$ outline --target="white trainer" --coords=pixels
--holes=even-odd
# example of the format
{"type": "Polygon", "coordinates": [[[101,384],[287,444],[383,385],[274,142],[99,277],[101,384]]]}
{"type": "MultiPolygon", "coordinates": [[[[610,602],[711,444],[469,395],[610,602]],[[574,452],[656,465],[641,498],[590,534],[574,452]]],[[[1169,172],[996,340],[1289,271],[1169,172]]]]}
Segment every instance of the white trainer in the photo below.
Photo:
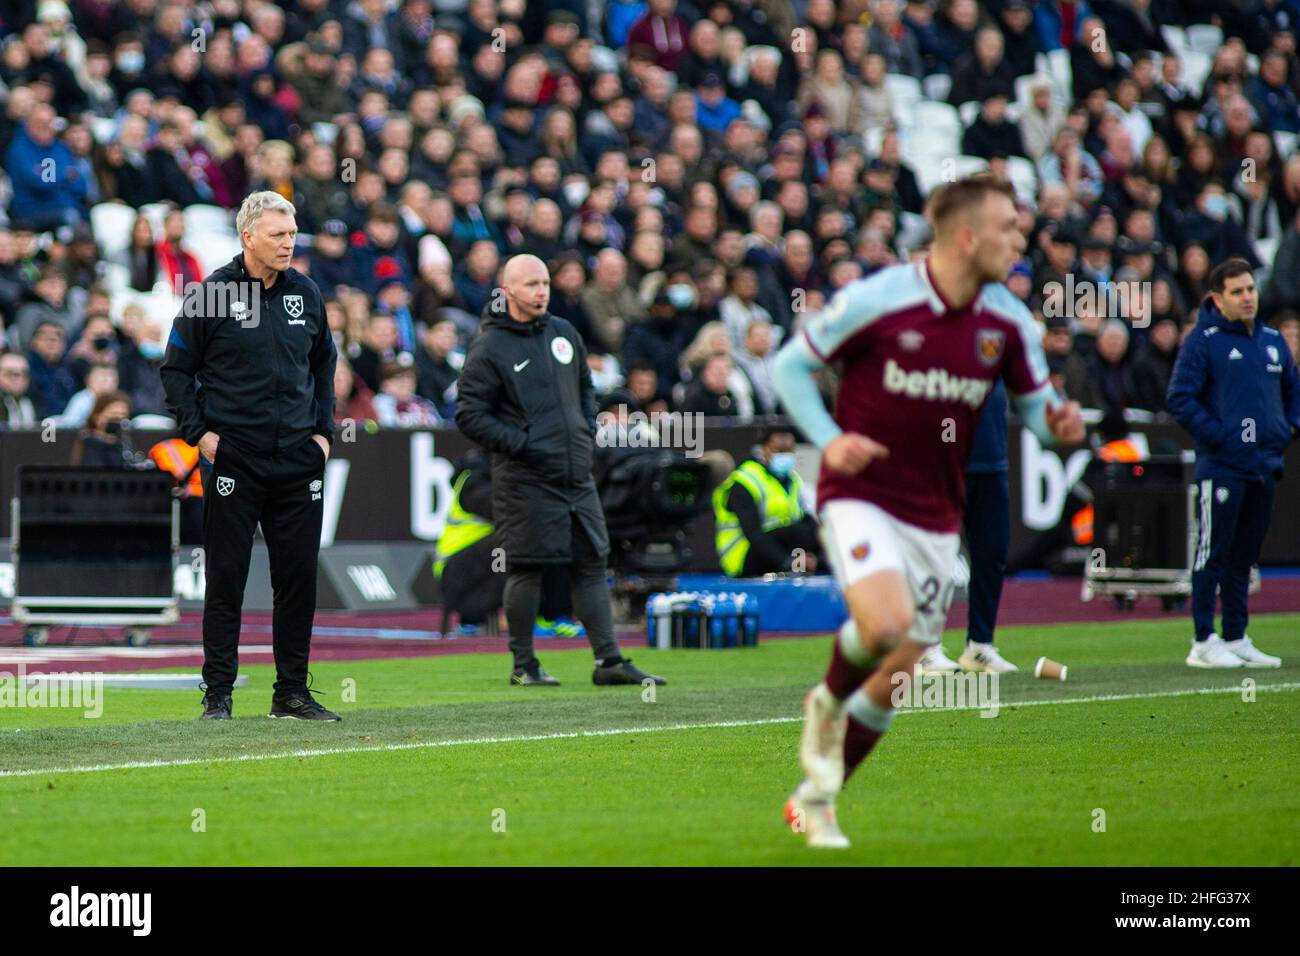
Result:
{"type": "Polygon", "coordinates": [[[947,673],[959,671],[961,665],[947,657],[941,644],[936,643],[926,648],[918,662],[916,668],[917,674],[930,673],[947,673]]]}
{"type": "Polygon", "coordinates": [[[804,705],[804,723],[800,746],[800,761],[808,779],[820,795],[832,797],[842,789],[845,773],[843,751],[847,722],[847,716],[843,704],[837,700],[824,683],[820,683],[806,695],[804,705]]]}
{"type": "Polygon", "coordinates": [[[1222,669],[1244,667],[1244,660],[1233,652],[1217,633],[1212,633],[1205,641],[1194,641],[1185,662],[1190,667],[1210,669],[1222,669]]]}
{"type": "Polygon", "coordinates": [[[1020,670],[1017,666],[1003,658],[992,644],[986,644],[968,641],[964,651],[959,660],[960,666],[968,672],[1011,673],[1020,670]]]}
{"type": "Polygon", "coordinates": [[[1241,660],[1247,668],[1275,668],[1280,667],[1282,662],[1280,657],[1265,654],[1254,646],[1249,636],[1244,636],[1239,640],[1221,642],[1222,646],[1241,660]]]}
{"type": "Polygon", "coordinates": [[[836,818],[834,798],[820,797],[811,781],[805,779],[785,803],[785,819],[792,832],[804,834],[809,848],[847,849],[852,845],[840,829],[836,818]]]}

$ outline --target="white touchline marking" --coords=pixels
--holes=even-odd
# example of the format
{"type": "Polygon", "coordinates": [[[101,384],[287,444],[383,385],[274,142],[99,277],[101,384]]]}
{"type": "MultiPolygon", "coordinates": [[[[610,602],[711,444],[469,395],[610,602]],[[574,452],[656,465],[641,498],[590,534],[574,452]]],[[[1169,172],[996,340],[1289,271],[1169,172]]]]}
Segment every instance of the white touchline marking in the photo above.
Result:
{"type": "MultiPolygon", "coordinates": [[[[746,720],[604,729],[531,735],[453,739],[353,747],[303,749],[279,753],[242,754],[228,757],[196,758],[144,761],[29,770],[0,770],[0,779],[71,773],[83,773],[317,757],[345,754],[399,751],[473,745],[533,742],[579,738],[667,732],[684,730],[736,728],[801,722],[803,717],[774,717],[746,720]]],[[[1164,691],[1140,694],[1121,694],[1051,700],[999,701],[998,708],[1005,709],[1044,705],[1077,704],[1227,693],[1239,694],[1243,688],[1238,686],[1164,691]]],[[[988,707],[973,706],[921,709],[900,709],[900,715],[987,710],[988,707]]],[[[1256,686],[1255,691],[1292,691],[1300,688],[1300,681],[1256,686]]]]}

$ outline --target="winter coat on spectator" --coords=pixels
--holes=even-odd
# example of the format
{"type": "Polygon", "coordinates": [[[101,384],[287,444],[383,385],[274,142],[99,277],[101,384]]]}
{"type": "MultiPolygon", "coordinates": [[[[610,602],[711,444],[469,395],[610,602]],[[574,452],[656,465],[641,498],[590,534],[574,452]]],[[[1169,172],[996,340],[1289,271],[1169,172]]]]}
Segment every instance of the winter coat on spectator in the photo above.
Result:
{"type": "Polygon", "coordinates": [[[41,145],[32,139],[25,128],[19,128],[6,154],[4,166],[10,177],[13,193],[10,208],[13,219],[47,223],[68,221],[67,217],[84,218],[84,202],[89,186],[77,168],[71,151],[57,139],[48,145],[41,145]]]}

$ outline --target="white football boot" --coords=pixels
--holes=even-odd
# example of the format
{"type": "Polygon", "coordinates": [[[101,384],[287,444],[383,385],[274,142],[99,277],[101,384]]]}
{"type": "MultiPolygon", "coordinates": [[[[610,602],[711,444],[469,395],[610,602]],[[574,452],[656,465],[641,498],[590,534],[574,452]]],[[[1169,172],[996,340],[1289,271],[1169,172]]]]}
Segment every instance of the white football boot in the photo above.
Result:
{"type": "Polygon", "coordinates": [[[960,666],[967,672],[1007,673],[1018,672],[1019,668],[1014,664],[1004,659],[992,644],[986,644],[968,641],[964,651],[959,660],[960,666]]]}
{"type": "Polygon", "coordinates": [[[1226,643],[1222,641],[1217,633],[1212,633],[1205,641],[1193,641],[1192,647],[1185,661],[1186,666],[1209,669],[1225,669],[1245,666],[1243,659],[1232,651],[1226,643]]]}
{"type": "Polygon", "coordinates": [[[785,819],[792,832],[804,833],[809,848],[846,849],[852,845],[840,829],[836,818],[834,798],[821,795],[809,780],[805,780],[798,787],[785,804],[785,819]]]}
{"type": "Polygon", "coordinates": [[[808,779],[820,794],[832,797],[842,789],[845,772],[843,750],[848,718],[843,704],[837,700],[824,683],[820,683],[806,695],[804,705],[804,723],[800,746],[800,761],[808,779]]]}

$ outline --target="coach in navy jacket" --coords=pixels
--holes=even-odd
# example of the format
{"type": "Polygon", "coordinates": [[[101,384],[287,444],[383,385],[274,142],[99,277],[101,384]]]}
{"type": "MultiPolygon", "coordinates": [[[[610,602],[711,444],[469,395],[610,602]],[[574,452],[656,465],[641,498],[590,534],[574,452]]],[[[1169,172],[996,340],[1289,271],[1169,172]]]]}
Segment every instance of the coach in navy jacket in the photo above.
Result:
{"type": "Polygon", "coordinates": [[[1271,515],[1276,479],[1280,477],[1285,449],[1300,427],[1300,378],[1283,336],[1257,319],[1258,293],[1247,262],[1232,258],[1215,269],[1210,278],[1211,293],[1201,307],[1199,322],[1182,347],[1172,375],[1167,400],[1168,411],[1195,437],[1200,529],[1192,570],[1192,600],[1196,637],[1186,663],[1196,667],[1279,666],[1280,661],[1255,649],[1245,634],[1250,567],[1257,561],[1271,515]],[[1223,605],[1222,641],[1214,629],[1215,589],[1221,589],[1223,605]]]}

